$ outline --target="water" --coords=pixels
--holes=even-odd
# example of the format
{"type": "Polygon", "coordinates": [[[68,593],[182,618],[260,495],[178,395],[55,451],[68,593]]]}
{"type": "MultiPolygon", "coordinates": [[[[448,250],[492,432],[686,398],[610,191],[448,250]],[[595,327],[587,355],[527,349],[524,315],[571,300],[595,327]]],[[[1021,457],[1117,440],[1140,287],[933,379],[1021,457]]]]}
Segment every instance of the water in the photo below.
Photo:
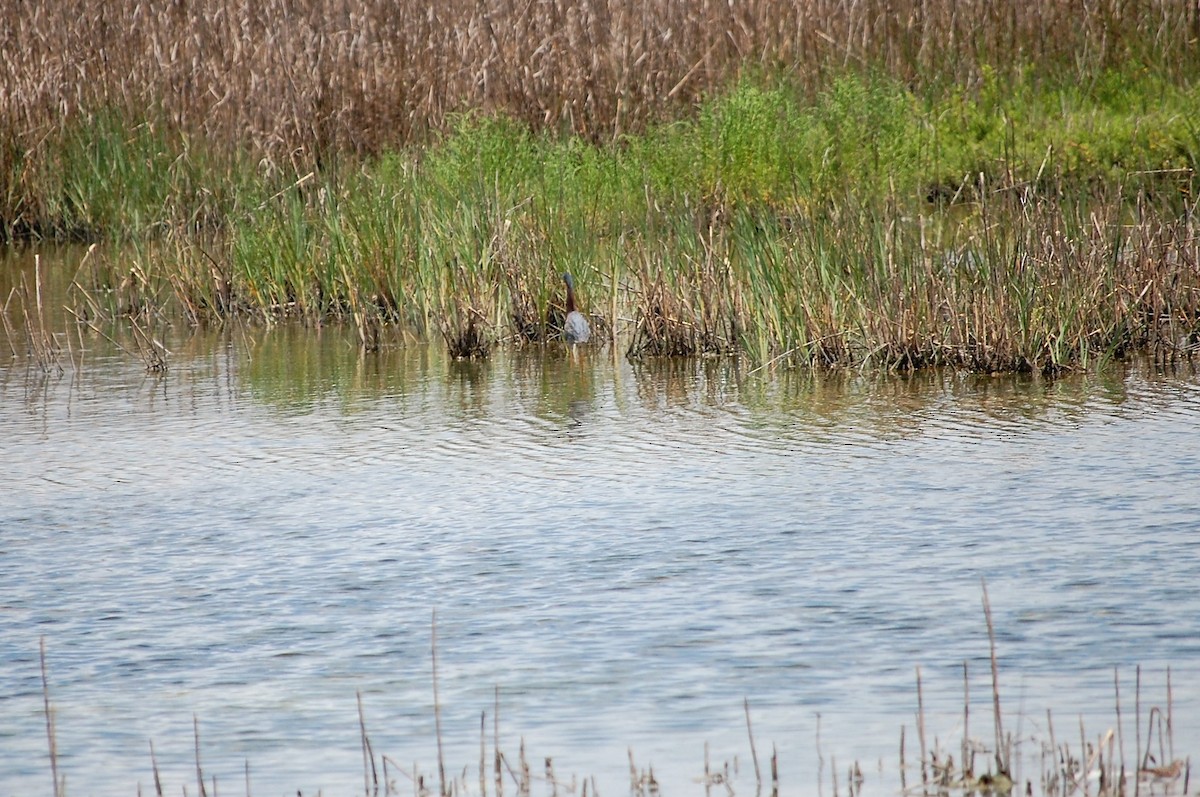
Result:
{"type": "Polygon", "coordinates": [[[916,668],[920,665],[928,740],[957,755],[962,726],[964,660],[971,678],[969,735],[991,745],[990,680],[980,581],[986,579],[995,620],[1006,728],[1026,741],[1046,737],[1046,709],[1076,749],[1081,717],[1092,739],[1115,725],[1114,668],[1121,678],[1124,743],[1132,762],[1134,667],[1142,665],[1142,708],[1166,704],[1166,667],[1171,666],[1175,754],[1200,754],[1200,377],[1135,366],[1058,380],[928,373],[910,378],[758,372],[728,360],[634,364],[597,349],[576,360],[557,349],[504,353],[481,365],[447,363],[437,348],[410,346],[363,357],[342,331],[232,329],[169,339],[171,370],[159,376],[96,336],[77,338],[63,374],[42,375],[19,358],[0,370],[0,443],[5,471],[0,509],[0,796],[51,793],[38,648],[44,638],[61,767],[72,795],[152,793],[151,739],[167,793],[196,793],[192,719],[199,721],[202,768],[226,792],[242,793],[247,760],[253,794],[350,794],[363,788],[356,693],[360,691],[374,751],[437,777],[430,651],[434,611],[447,768],[478,786],[480,713],[486,712],[489,767],[494,703],[499,689],[501,746],[513,764],[523,735],[535,773],[551,755],[558,775],[594,775],[602,795],[628,789],[628,752],[654,771],[666,795],[700,794],[706,742],[714,767],[737,760],[740,792],[754,788],[742,700],[749,698],[760,759],[777,749],[786,794],[830,793],[832,767],[861,761],[868,794],[895,794],[902,725],[910,765],[916,757],[916,668]]]}

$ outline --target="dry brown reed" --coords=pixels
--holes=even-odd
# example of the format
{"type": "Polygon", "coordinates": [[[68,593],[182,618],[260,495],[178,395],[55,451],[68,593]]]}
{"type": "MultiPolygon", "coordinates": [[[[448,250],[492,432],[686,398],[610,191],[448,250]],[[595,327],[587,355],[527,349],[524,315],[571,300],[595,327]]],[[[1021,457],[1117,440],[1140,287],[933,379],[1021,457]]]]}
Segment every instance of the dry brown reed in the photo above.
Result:
{"type": "Polygon", "coordinates": [[[14,360],[21,356],[20,351],[16,343],[18,335],[8,316],[8,308],[16,294],[16,290],[12,290],[0,310],[0,325],[3,326],[8,343],[11,356],[14,360]]]}
{"type": "Polygon", "coordinates": [[[40,255],[35,255],[34,277],[32,289],[23,273],[19,282],[10,292],[0,310],[0,322],[3,326],[12,356],[18,358],[22,349],[28,354],[29,359],[43,374],[62,373],[63,369],[60,362],[62,349],[55,334],[50,330],[43,298],[43,281],[40,255]],[[20,313],[20,333],[9,317],[10,306],[20,313]],[[23,336],[25,346],[18,348],[18,342],[23,336]]]}
{"type": "Polygon", "coordinates": [[[53,782],[53,797],[60,797],[65,791],[65,779],[60,779],[58,767],[58,756],[54,717],[50,702],[45,649],[45,640],[43,636],[39,642],[39,657],[44,709],[51,771],[53,782]]]}
{"type": "Polygon", "coordinates": [[[468,108],[507,114],[534,126],[606,141],[678,112],[748,68],[779,68],[814,86],[830,69],[879,68],[914,86],[931,79],[972,83],[985,65],[1005,71],[1032,62],[1083,74],[1132,61],[1155,64],[1176,75],[1196,74],[1200,8],[1187,2],[1098,0],[1084,13],[1070,0],[1035,3],[962,3],[955,0],[755,0],[735,4],[717,0],[602,0],[583,4],[572,0],[452,0],[434,4],[375,0],[349,5],[338,0],[215,0],[166,4],[137,0],[37,4],[1,0],[0,10],[0,174],[6,175],[50,133],[77,118],[113,108],[153,117],[211,141],[251,145],[283,174],[300,175],[347,152],[373,152],[422,137],[442,127],[449,115],[468,108]]]}
{"type": "Polygon", "coordinates": [[[441,324],[440,329],[451,357],[457,360],[484,359],[491,353],[492,341],[486,327],[486,321],[479,311],[470,306],[454,308],[441,324]]]}
{"type": "MultiPolygon", "coordinates": [[[[505,282],[508,288],[510,321],[514,340],[520,343],[546,341],[548,327],[547,320],[539,317],[538,307],[531,282],[533,277],[513,264],[505,268],[505,282]]],[[[549,324],[561,327],[561,319],[556,323],[552,317],[549,324]]],[[[559,313],[564,318],[565,314],[559,313]]]]}
{"type": "Polygon", "coordinates": [[[1150,350],[1161,364],[1192,357],[1200,350],[1200,223],[1193,209],[1176,216],[1147,207],[1144,195],[1130,206],[1114,194],[1070,202],[1005,188],[991,189],[974,203],[971,218],[949,224],[934,217],[906,218],[897,210],[851,204],[783,226],[755,229],[740,212],[732,225],[704,239],[705,258],[724,266],[708,270],[675,262],[669,271],[653,261],[639,270],[630,354],[691,354],[742,349],[765,365],[780,361],[838,367],[867,365],[901,370],[943,365],[985,372],[1021,371],[1050,373],[1079,368],[1138,350],[1150,350]]]}
{"type": "MultiPolygon", "coordinates": [[[[1190,783],[1190,757],[1176,758],[1173,731],[1174,704],[1169,668],[1163,704],[1151,705],[1143,717],[1142,672],[1138,666],[1135,691],[1136,760],[1132,785],[1126,775],[1119,684],[1115,671],[1116,725],[1090,737],[1080,717],[1078,748],[1056,736],[1051,712],[1047,709],[1045,735],[1004,736],[992,746],[970,736],[964,723],[959,762],[935,741],[927,750],[922,737],[920,792],[927,795],[1036,793],[1051,797],[1127,797],[1131,794],[1187,795],[1190,783]],[[1033,776],[1016,775],[1021,761],[1041,760],[1033,776]],[[976,753],[986,754],[987,771],[976,771],[976,753]],[[1024,748],[1026,753],[1009,758],[1024,748]]],[[[361,693],[356,694],[364,792],[368,797],[388,797],[402,793],[394,774],[408,779],[414,797],[488,797],[488,767],[486,752],[486,712],[481,713],[478,792],[473,792],[469,767],[449,773],[443,758],[439,699],[435,694],[434,707],[438,752],[438,784],[430,784],[416,763],[407,769],[378,750],[369,733],[361,693]]],[[[594,778],[565,780],[555,772],[552,759],[546,756],[541,772],[535,774],[521,737],[515,761],[501,751],[499,727],[499,692],[497,688],[493,716],[494,797],[503,797],[506,773],[518,797],[529,797],[535,780],[546,784],[552,797],[561,793],[588,795],[598,796],[594,778]]],[[[44,639],[40,651],[42,690],[55,797],[65,793],[65,775],[59,771],[57,733],[49,691],[44,639]]],[[[704,744],[702,785],[709,796],[715,786],[734,797],[740,769],[737,755],[719,763],[711,761],[708,743],[704,744]]],[[[662,790],[652,765],[639,766],[630,747],[628,754],[630,794],[634,797],[658,797],[662,790]]],[[[199,795],[218,794],[218,778],[203,771],[198,717],[192,716],[194,770],[199,795]]],[[[758,760],[748,698],[743,703],[750,757],[754,763],[755,794],[762,795],[763,775],[758,760]]],[[[844,771],[850,797],[861,794],[866,778],[858,760],[844,771]]],[[[817,792],[821,794],[826,762],[820,739],[821,714],[816,715],[817,792]]],[[[901,727],[899,776],[904,794],[917,792],[906,788],[905,727],[901,727]]],[[[149,746],[156,795],[165,794],[153,741],[149,746]]],[[[770,797],[779,795],[779,758],[772,748],[770,797]]],[[[838,794],[839,778],[836,758],[829,758],[834,796],[838,794]]],[[[918,668],[918,725],[924,726],[924,709],[918,668]]],[[[431,632],[431,659],[437,662],[436,631],[431,632]]],[[[248,761],[244,770],[247,795],[251,793],[248,761]]],[[[991,684],[995,705],[999,704],[997,684],[991,684]]],[[[436,684],[437,663],[432,664],[436,684]]]]}
{"type": "Polygon", "coordinates": [[[136,353],[148,372],[155,373],[162,373],[168,370],[171,353],[151,329],[145,327],[132,316],[129,320],[136,353]]]}
{"type": "Polygon", "coordinates": [[[633,327],[627,350],[628,356],[688,356],[734,352],[739,344],[738,329],[748,321],[728,301],[729,292],[733,289],[727,275],[689,269],[678,270],[669,283],[661,265],[652,274],[648,266],[637,275],[641,287],[634,292],[635,305],[633,327]],[[689,282],[689,277],[697,277],[695,282],[689,282]]]}
{"type": "MultiPolygon", "coordinates": [[[[52,298],[55,302],[67,301],[60,309],[73,320],[74,332],[80,338],[80,365],[83,351],[82,338],[84,330],[90,330],[126,354],[142,362],[148,372],[161,373],[168,370],[171,352],[163,342],[160,333],[164,303],[156,281],[150,279],[139,264],[119,269],[120,279],[115,285],[107,279],[119,271],[108,265],[96,265],[105,257],[94,243],[86,251],[75,270],[65,294],[61,291],[52,298]]],[[[24,329],[29,340],[31,359],[45,370],[57,369],[60,373],[58,336],[50,332],[42,304],[40,256],[35,256],[36,309],[32,316],[24,309],[24,329]]],[[[15,292],[23,307],[27,306],[26,296],[28,292],[23,282],[15,292]]],[[[11,338],[13,332],[5,314],[0,313],[11,338]]],[[[70,342],[70,327],[60,336],[70,342]]]]}
{"type": "Polygon", "coordinates": [[[627,353],[632,356],[686,356],[698,353],[700,349],[693,315],[677,295],[665,287],[661,275],[642,290],[637,308],[635,326],[627,353]]]}

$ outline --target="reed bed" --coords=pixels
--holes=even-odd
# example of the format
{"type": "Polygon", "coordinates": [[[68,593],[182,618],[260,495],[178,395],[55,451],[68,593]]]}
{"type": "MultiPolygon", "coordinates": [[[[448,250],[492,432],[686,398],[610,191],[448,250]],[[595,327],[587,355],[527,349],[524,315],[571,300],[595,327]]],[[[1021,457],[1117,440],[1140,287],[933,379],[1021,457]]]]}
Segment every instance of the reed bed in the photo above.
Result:
{"type": "Polygon", "coordinates": [[[60,360],[62,349],[55,334],[51,331],[46,319],[40,257],[35,257],[33,288],[23,276],[19,284],[11,290],[0,310],[0,322],[3,326],[13,357],[19,356],[19,347],[22,343],[31,363],[44,374],[63,372],[60,360]],[[20,332],[9,317],[10,309],[20,314],[20,332]]]}
{"type": "Polygon", "coordinates": [[[758,0],[742,3],[680,0],[516,3],[511,0],[453,0],[433,6],[375,0],[351,6],[332,0],[246,2],[227,0],[168,5],[135,0],[39,5],[3,0],[0,44],[0,220],[6,236],[42,235],[91,236],[113,223],[211,228],[239,208],[253,207],[280,187],[366,155],[395,151],[452,129],[463,111],[514,120],[528,130],[614,143],[663,123],[694,116],[696,107],[748,74],[785,75],[804,98],[814,99],[847,73],[887,75],[922,99],[957,90],[972,98],[1017,90],[1027,80],[1108,92],[1111,70],[1143,71],[1170,85],[1191,83],[1200,71],[1200,11],[1192,2],[1100,0],[1083,13],[1069,0],[1033,4],[959,3],[952,0],[758,0]]]}
{"type": "Polygon", "coordinates": [[[1100,0],[1084,15],[1066,0],[1035,4],[805,0],[738,3],[457,0],[431,8],[409,3],[247,3],[225,0],[162,7],[140,1],[39,7],[0,0],[7,21],[0,35],[0,225],[4,237],[119,241],[81,273],[74,313],[206,324],[234,317],[352,325],[367,352],[399,339],[442,337],[456,357],[480,357],[499,346],[554,341],[562,314],[556,274],[574,272],[596,335],[637,357],[745,353],[758,363],[1059,372],[1142,348],[1164,360],[1192,356],[1200,345],[1195,202],[1200,146],[1194,111],[1200,101],[1200,13],[1194,4],[1100,0]]]}
{"type": "Polygon", "coordinates": [[[756,363],[908,370],[939,365],[985,372],[1082,370],[1129,353],[1149,351],[1162,363],[1200,354],[1200,231],[1195,211],[1167,215],[1143,192],[1129,201],[1101,190],[1078,201],[1060,201],[1010,187],[987,188],[951,223],[935,212],[902,213],[885,202],[847,200],[834,205],[733,208],[726,221],[707,223],[687,216],[657,215],[641,229],[621,227],[622,216],[600,220],[608,232],[562,222],[559,213],[507,196],[474,198],[489,210],[478,214],[448,196],[383,212],[350,208],[324,221],[287,207],[219,250],[184,243],[169,259],[147,255],[120,277],[112,259],[98,258],[81,283],[90,316],[107,306],[121,314],[145,312],[145,305],[175,297],[193,323],[213,323],[234,315],[250,315],[270,324],[293,319],[316,325],[336,318],[355,325],[364,349],[379,348],[382,330],[397,326],[417,337],[442,335],[456,357],[484,356],[494,345],[526,345],[554,340],[563,315],[556,275],[566,266],[579,276],[580,292],[600,342],[611,340],[632,356],[669,356],[744,352],[756,363]],[[358,219],[389,221],[379,229],[358,219]]]}
{"type": "Polygon", "coordinates": [[[18,0],[5,0],[0,9],[8,23],[0,34],[0,95],[7,134],[32,137],[109,108],[144,113],[152,107],[174,128],[271,153],[282,171],[302,173],[345,152],[384,151],[440,128],[455,111],[476,109],[521,120],[532,128],[568,132],[601,142],[678,115],[749,67],[783,68],[816,89],[830,72],[847,66],[876,69],[910,84],[973,82],[984,68],[1015,70],[1028,63],[1086,78],[1131,61],[1178,76],[1196,74],[1200,12],[1193,3],[1099,0],[1084,13],[1068,0],[1023,4],[861,0],[755,0],[743,3],[679,0],[517,3],[512,0],[454,0],[436,5],[372,0],[351,6],[332,0],[246,2],[221,0],[167,6],[138,0],[30,7],[18,0]]]}

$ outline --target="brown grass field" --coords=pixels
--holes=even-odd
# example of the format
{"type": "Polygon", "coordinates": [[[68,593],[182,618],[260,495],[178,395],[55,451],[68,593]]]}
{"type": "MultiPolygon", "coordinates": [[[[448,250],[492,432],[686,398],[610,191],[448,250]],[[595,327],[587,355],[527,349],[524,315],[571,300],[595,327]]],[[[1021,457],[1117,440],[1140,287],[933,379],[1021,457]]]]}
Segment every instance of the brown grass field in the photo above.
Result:
{"type": "Polygon", "coordinates": [[[114,107],[140,115],[153,108],[192,134],[252,147],[281,161],[314,164],[341,152],[372,152],[420,139],[443,126],[448,114],[466,109],[508,114],[538,129],[572,132],[599,142],[681,114],[746,70],[782,71],[801,85],[820,86],[828,71],[852,68],[883,71],[915,87],[941,82],[972,83],[984,65],[1007,71],[1030,63],[1050,72],[1085,75],[1116,65],[1139,62],[1178,77],[1200,74],[1200,7],[1195,3],[1169,0],[1013,3],[996,0],[640,0],[448,0],[442,3],[320,0],[204,0],[195,3],[130,0],[38,4],[1,0],[0,16],[0,150],[32,147],[72,117],[114,107]]]}

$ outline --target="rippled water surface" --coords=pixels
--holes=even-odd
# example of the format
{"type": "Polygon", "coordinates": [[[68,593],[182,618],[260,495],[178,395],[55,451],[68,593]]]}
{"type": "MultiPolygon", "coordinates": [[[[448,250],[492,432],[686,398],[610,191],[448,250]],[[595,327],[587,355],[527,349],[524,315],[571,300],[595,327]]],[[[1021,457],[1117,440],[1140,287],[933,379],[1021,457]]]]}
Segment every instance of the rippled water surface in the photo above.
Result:
{"type": "Polygon", "coordinates": [[[927,735],[957,754],[962,733],[963,661],[969,663],[972,737],[991,745],[990,681],[980,579],[986,578],[995,620],[1007,729],[1025,740],[1044,737],[1047,708],[1077,740],[1080,716],[1093,736],[1114,725],[1114,667],[1120,673],[1126,743],[1132,749],[1135,666],[1142,665],[1142,705],[1166,704],[1166,669],[1170,665],[1176,754],[1200,751],[1200,378],[1133,367],[1054,381],[930,374],[906,378],[757,372],[732,362],[629,363],[601,348],[574,360],[558,349],[502,354],[483,364],[450,364],[435,350],[413,345],[363,357],[342,333],[279,329],[177,339],[166,375],[148,375],[134,357],[84,339],[84,361],[43,377],[20,359],[0,369],[0,444],[5,472],[0,510],[0,794],[51,792],[37,646],[44,638],[61,767],[72,795],[152,793],[151,739],[168,793],[196,792],[192,718],[198,718],[203,771],[240,795],[248,760],[253,794],[350,794],[363,788],[356,692],[360,692],[373,749],[403,767],[437,769],[430,650],[435,609],[446,766],[478,786],[480,714],[486,712],[488,760],[498,688],[500,744],[514,763],[522,735],[536,772],[550,755],[559,774],[594,775],[602,795],[626,792],[629,748],[640,766],[652,765],[665,795],[700,794],[706,741],[714,767],[737,757],[744,783],[750,761],[742,699],[749,698],[760,758],[777,749],[784,792],[808,795],[857,758],[870,792],[895,793],[901,726],[916,758],[916,667],[921,669],[927,735]]]}

